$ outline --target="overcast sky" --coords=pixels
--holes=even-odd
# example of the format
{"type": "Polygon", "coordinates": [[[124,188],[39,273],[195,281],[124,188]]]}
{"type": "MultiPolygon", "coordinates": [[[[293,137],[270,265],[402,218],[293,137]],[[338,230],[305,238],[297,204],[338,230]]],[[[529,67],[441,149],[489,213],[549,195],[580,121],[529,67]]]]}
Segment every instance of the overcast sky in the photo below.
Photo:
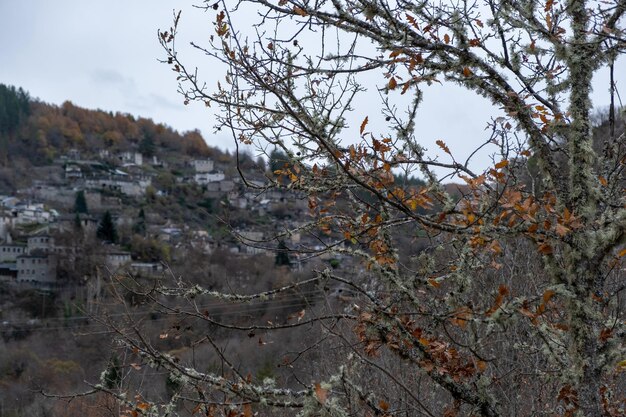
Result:
{"type": "MultiPolygon", "coordinates": [[[[96,1],[72,0],[49,1],[43,0],[0,1],[0,82],[22,87],[45,102],[60,104],[67,99],[83,107],[125,112],[152,118],[158,122],[163,122],[179,130],[201,129],[205,133],[210,132],[210,122],[202,109],[183,106],[181,97],[176,94],[177,85],[172,70],[156,61],[162,55],[157,39],[157,29],[170,27],[174,5],[185,3],[160,0],[118,0],[96,1]]],[[[191,31],[198,25],[190,24],[186,30],[191,31]]]]}
{"type": "MultiPolygon", "coordinates": [[[[140,0],[118,0],[96,1],[74,0],[0,0],[0,83],[20,86],[42,101],[59,105],[67,99],[82,107],[124,112],[151,118],[157,122],[163,122],[180,131],[200,129],[210,145],[233,149],[232,139],[224,133],[221,137],[213,134],[211,114],[200,104],[184,106],[182,98],[176,93],[177,85],[174,74],[168,66],[158,63],[157,59],[163,56],[157,40],[157,28],[167,29],[171,24],[173,7],[183,8],[182,32],[186,39],[205,39],[212,27],[209,21],[213,16],[191,8],[192,1],[140,0]]],[[[454,149],[466,155],[477,142],[485,137],[485,122],[493,111],[489,103],[452,87],[437,87],[427,91],[418,122],[421,138],[427,147],[436,151],[435,140],[442,139],[454,149]]],[[[606,72],[595,82],[594,105],[608,105],[608,86],[606,72]]],[[[195,62],[203,67],[205,76],[210,75],[210,67],[198,57],[195,62]]],[[[626,74],[626,66],[623,58],[618,69],[617,74],[626,74]]]]}

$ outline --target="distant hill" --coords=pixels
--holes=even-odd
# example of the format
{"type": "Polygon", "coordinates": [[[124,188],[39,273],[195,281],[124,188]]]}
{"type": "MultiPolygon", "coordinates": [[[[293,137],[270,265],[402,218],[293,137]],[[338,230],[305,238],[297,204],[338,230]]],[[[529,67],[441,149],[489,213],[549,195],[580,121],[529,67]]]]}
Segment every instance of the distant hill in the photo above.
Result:
{"type": "Polygon", "coordinates": [[[60,105],[49,104],[33,98],[23,89],[0,84],[0,190],[9,191],[24,185],[23,179],[30,176],[32,168],[51,164],[54,160],[73,151],[77,151],[83,159],[94,159],[100,151],[106,150],[113,154],[126,151],[136,151],[149,158],[155,156],[160,160],[169,161],[192,157],[197,158],[208,157],[230,164],[230,155],[207,145],[199,131],[195,130],[181,133],[162,123],[157,123],[150,119],[117,112],[85,109],[67,101],[60,105]]]}

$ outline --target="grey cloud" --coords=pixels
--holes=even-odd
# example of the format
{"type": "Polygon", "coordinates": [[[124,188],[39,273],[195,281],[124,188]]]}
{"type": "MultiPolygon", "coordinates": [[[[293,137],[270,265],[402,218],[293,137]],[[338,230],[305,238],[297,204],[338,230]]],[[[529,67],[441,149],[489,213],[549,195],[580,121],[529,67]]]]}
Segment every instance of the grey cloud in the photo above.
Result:
{"type": "Polygon", "coordinates": [[[109,69],[96,69],[91,75],[92,81],[98,84],[108,84],[113,85],[122,91],[134,91],[136,88],[134,80],[130,77],[125,77],[124,75],[117,71],[109,69]]]}
{"type": "Polygon", "coordinates": [[[184,107],[180,102],[176,102],[171,100],[167,97],[159,95],[160,94],[151,93],[149,96],[149,100],[154,104],[159,107],[167,108],[171,109],[180,110],[184,107]]]}

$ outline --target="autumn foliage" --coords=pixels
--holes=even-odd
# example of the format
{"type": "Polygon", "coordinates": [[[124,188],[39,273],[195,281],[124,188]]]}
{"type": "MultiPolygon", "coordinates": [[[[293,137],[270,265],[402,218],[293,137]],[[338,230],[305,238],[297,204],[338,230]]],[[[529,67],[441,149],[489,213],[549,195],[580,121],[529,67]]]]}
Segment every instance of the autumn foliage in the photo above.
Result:
{"type": "Polygon", "coordinates": [[[13,101],[7,100],[6,109],[3,105],[0,113],[7,113],[6,118],[15,113],[14,121],[11,131],[0,130],[1,146],[0,150],[6,157],[3,164],[22,158],[41,164],[49,163],[72,149],[89,153],[104,149],[108,150],[111,154],[122,151],[138,150],[149,156],[157,148],[194,156],[209,156],[209,150],[201,135],[196,131],[186,132],[182,134],[165,125],[156,123],[146,118],[136,118],[129,114],[108,112],[100,110],[89,110],[76,106],[68,101],[59,106],[52,105],[35,100],[25,94],[20,103],[18,92],[10,93],[11,89],[2,85],[10,98],[15,97],[13,101]],[[23,115],[17,118],[18,113],[23,115]]]}
{"type": "MultiPolygon", "coordinates": [[[[192,44],[209,58],[209,65],[223,65],[224,73],[211,91],[175,48],[182,17],[178,12],[170,30],[159,32],[167,63],[177,75],[186,98],[219,109],[218,127],[230,130],[238,142],[257,145],[260,153],[275,146],[290,160],[267,177],[268,186],[298,190],[309,197],[310,219],[297,230],[312,233],[321,244],[314,248],[291,248],[312,255],[338,254],[356,261],[353,271],[319,270],[314,280],[330,301],[312,308],[295,322],[219,321],[194,309],[194,297],[210,297],[241,303],[272,297],[305,284],[298,282],[260,294],[224,294],[193,286],[161,287],[159,295],[182,297],[191,303],[175,313],[234,331],[286,331],[306,324],[317,338],[299,354],[320,350],[313,363],[295,362],[291,379],[256,381],[246,378],[210,335],[202,342],[216,351],[232,371],[219,375],[176,360],[130,333],[120,332],[120,340],[147,363],[166,368],[181,381],[185,395],[198,403],[198,413],[230,415],[220,404],[229,403],[233,415],[284,411],[288,415],[380,415],[508,416],[537,415],[617,416],[624,413],[624,254],[626,220],[624,124],[612,100],[606,129],[594,131],[590,98],[593,75],[605,68],[613,75],[615,58],[624,52],[624,2],[454,2],[255,0],[206,4],[206,12],[215,17],[207,44],[192,44]],[[486,134],[471,140],[492,154],[488,166],[461,159],[449,139],[436,140],[442,157],[436,158],[420,143],[420,131],[415,122],[426,89],[436,83],[453,83],[490,100],[496,110],[485,120],[486,134]],[[426,184],[410,186],[398,180],[418,173],[426,184]],[[332,288],[343,287],[351,294],[332,302],[332,288]],[[442,178],[452,177],[461,183],[453,194],[442,178]],[[252,32],[247,21],[252,14],[260,19],[252,32]],[[221,392],[228,401],[210,396],[221,392]]],[[[611,98],[616,96],[615,83],[610,83],[611,98]]]]}

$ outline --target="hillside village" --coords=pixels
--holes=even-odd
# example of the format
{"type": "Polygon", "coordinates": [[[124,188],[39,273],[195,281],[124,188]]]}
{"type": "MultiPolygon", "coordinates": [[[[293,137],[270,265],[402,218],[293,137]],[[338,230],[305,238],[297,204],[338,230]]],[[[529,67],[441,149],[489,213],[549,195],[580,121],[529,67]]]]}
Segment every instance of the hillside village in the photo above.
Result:
{"type": "MultiPolygon", "coordinates": [[[[258,189],[248,188],[239,177],[226,174],[228,163],[217,163],[210,158],[195,159],[185,158],[175,162],[163,162],[155,156],[150,158],[137,151],[114,153],[104,150],[85,158],[79,150],[73,149],[49,165],[38,168],[46,171],[46,178],[33,181],[30,187],[18,190],[14,195],[0,195],[0,278],[6,282],[50,289],[85,283],[94,272],[86,270],[84,276],[61,274],[61,270],[76,271],[76,259],[83,258],[84,246],[79,243],[94,237],[105,213],[111,213],[116,229],[120,231],[126,244],[115,242],[101,242],[96,250],[96,265],[112,273],[127,272],[144,275],[159,275],[166,264],[186,261],[184,254],[190,246],[206,256],[217,249],[244,257],[263,253],[274,257],[277,242],[270,239],[278,227],[294,229],[298,227],[308,207],[306,198],[294,192],[276,191],[263,191],[263,177],[257,175],[258,180],[250,180],[258,189]],[[169,204],[166,211],[152,209],[158,202],[171,200],[172,191],[162,186],[157,179],[165,173],[171,175],[172,187],[189,192],[191,205],[169,204]],[[236,217],[237,212],[245,212],[246,222],[240,222],[232,237],[224,236],[216,237],[215,232],[232,225],[206,217],[217,211],[236,217]],[[128,239],[134,235],[139,235],[162,247],[168,255],[161,258],[136,252],[128,239]],[[79,193],[89,209],[77,210],[76,203],[79,193]],[[201,211],[199,219],[208,219],[205,224],[194,216],[193,211],[201,211]],[[140,225],[137,216],[141,209],[142,216],[140,225]],[[193,199],[202,201],[195,207],[193,199]]],[[[315,242],[301,241],[300,234],[291,234],[288,244],[315,246],[315,242]]]]}

